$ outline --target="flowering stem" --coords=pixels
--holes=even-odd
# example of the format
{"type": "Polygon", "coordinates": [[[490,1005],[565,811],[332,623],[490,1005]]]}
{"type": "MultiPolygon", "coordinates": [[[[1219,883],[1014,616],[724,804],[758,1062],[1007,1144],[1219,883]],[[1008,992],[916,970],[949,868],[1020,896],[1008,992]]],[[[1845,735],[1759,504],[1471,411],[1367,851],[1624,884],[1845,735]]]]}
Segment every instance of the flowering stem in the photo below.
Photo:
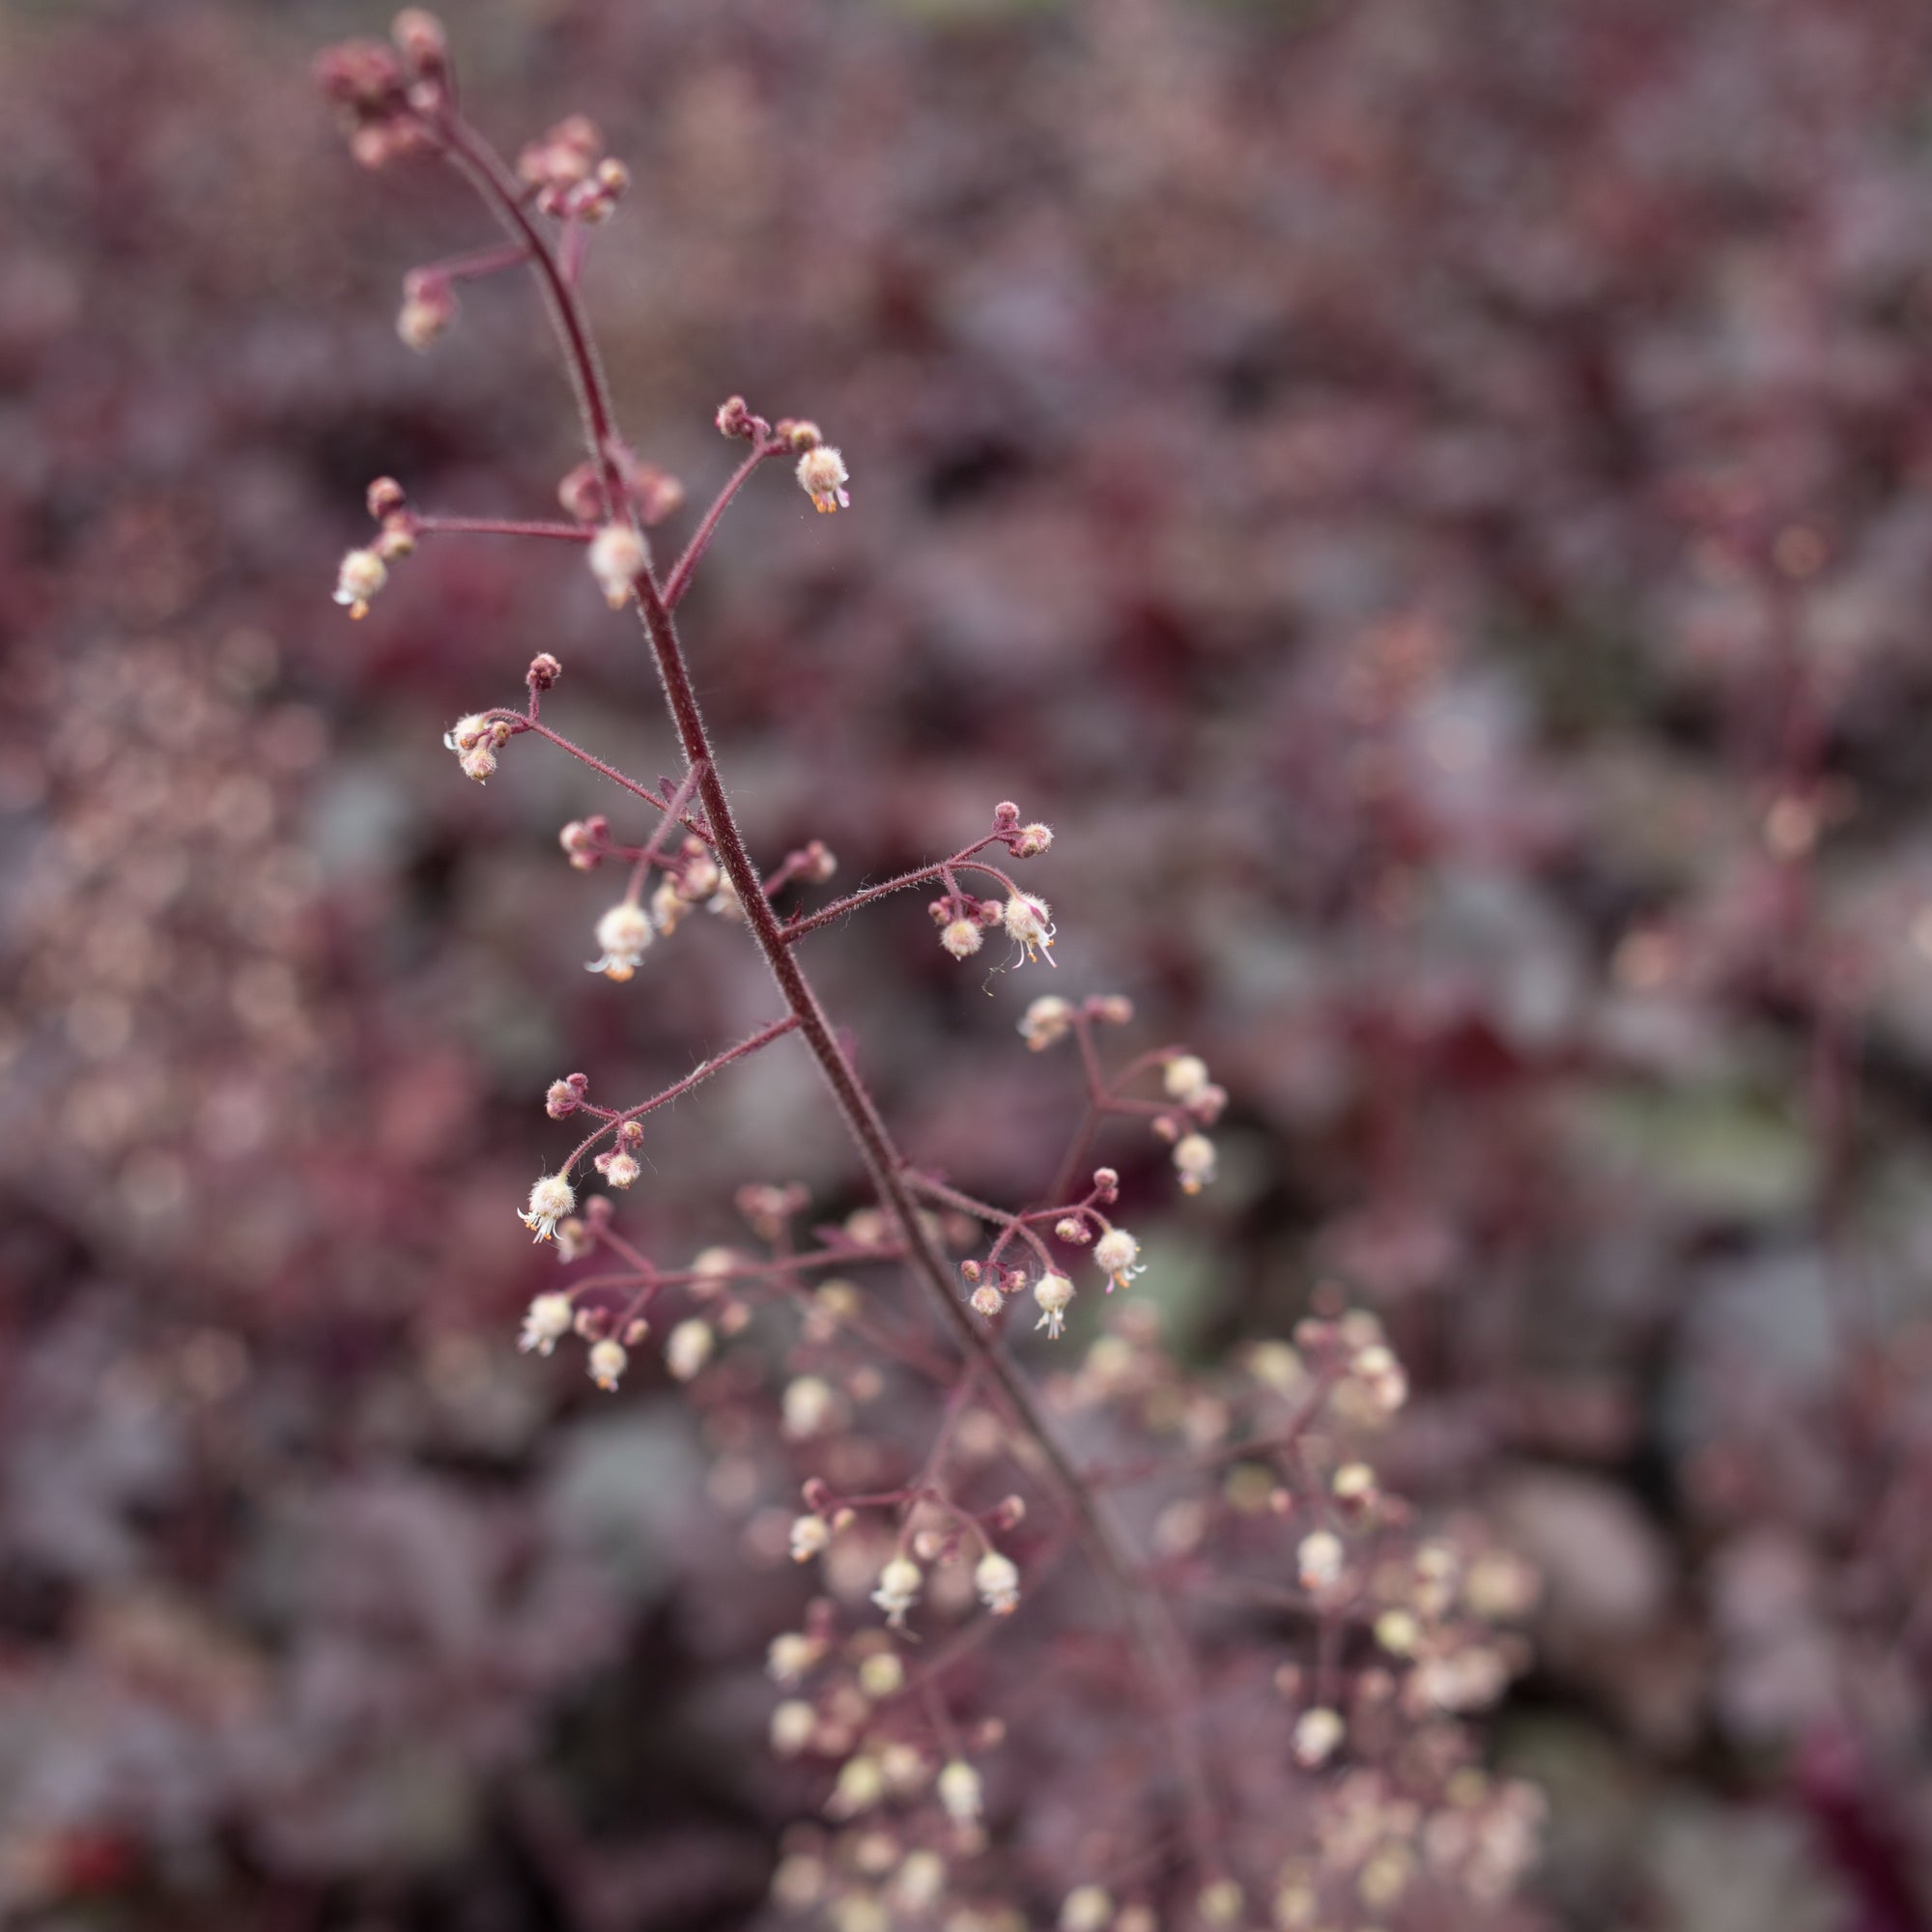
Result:
{"type": "Polygon", "coordinates": [[[1050,1271],[1058,1272],[1052,1254],[1043,1241],[1025,1225],[1030,1216],[1017,1215],[965,1194],[923,1174],[909,1171],[907,1178],[909,1185],[931,1200],[980,1220],[1001,1227],[1009,1237],[1016,1237],[1027,1243],[1050,1271]]]}
{"type": "Polygon", "coordinates": [[[796,1029],[799,1023],[796,1015],[788,1015],[699,1065],[683,1079],[639,1104],[611,1116],[574,1151],[559,1171],[566,1177],[596,1143],[621,1123],[640,1118],[655,1111],[686,1094],[724,1066],[754,1052],[796,1029]]]}
{"type": "MultiPolygon", "coordinates": [[[[783,943],[790,944],[807,933],[837,921],[873,900],[945,877],[951,868],[966,865],[974,855],[998,838],[999,834],[990,834],[947,860],[923,867],[872,887],[862,889],[809,916],[793,919],[781,927],[783,943]]],[[[984,867],[977,868],[993,872],[994,868],[984,867]]]]}
{"type": "Polygon", "coordinates": [[[726,482],[667,579],[662,595],[668,608],[674,609],[688,588],[697,564],[708,549],[725,511],[745,482],[766,460],[784,451],[786,444],[776,439],[758,441],[726,482]]]}
{"type": "MultiPolygon", "coordinates": [[[[676,816],[678,808],[651,787],[632,779],[539,722],[530,714],[498,709],[482,715],[486,718],[506,717],[521,730],[530,731],[552,743],[617,785],[670,816],[676,816]]],[[[712,842],[709,831],[701,821],[687,812],[676,819],[687,831],[708,845],[712,842]]]]}
{"type": "MultiPolygon", "coordinates": [[[[698,789],[718,858],[732,885],[750,929],[864,1164],[876,1197],[902,1232],[908,1264],[938,1320],[969,1362],[978,1362],[993,1398],[1015,1433],[1032,1442],[1035,1474],[1074,1524],[1099,1579],[1113,1596],[1146,1667],[1146,1689],[1166,1736],[1181,1790],[1194,1858],[1205,1873],[1219,1873],[1215,1814],[1197,1738],[1186,1714],[1196,1699],[1190,1659],[1170,1606],[1147,1581],[1109,1503],[1085,1484],[1025,1378],[976,1323],[956,1294],[948,1260],[922,1224],[902,1157],[874,1103],[839,1048],[832,1026],[790,949],[790,935],[768,901],[717,767],[670,608],[647,565],[635,583],[639,617],[688,765],[702,768],[698,789]]],[[[590,449],[612,502],[624,500],[615,454],[618,444],[605,379],[578,296],[497,156],[452,112],[431,124],[448,153],[510,232],[526,240],[559,336],[590,449]]]]}

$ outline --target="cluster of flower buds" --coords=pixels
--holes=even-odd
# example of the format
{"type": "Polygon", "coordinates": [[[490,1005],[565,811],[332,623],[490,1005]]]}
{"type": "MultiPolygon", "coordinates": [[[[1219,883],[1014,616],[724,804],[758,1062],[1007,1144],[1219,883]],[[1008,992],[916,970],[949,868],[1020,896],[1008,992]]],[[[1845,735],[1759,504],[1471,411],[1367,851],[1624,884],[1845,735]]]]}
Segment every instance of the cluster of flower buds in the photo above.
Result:
{"type": "Polygon", "coordinates": [[[1182,1192],[1195,1195],[1214,1179],[1218,1163],[1214,1144],[1202,1129],[1217,1122],[1227,1103],[1226,1091],[1211,1080],[1207,1064],[1196,1055],[1181,1052],[1167,1059],[1163,1068],[1163,1090],[1174,1107],[1153,1117],[1152,1131],[1172,1145],[1174,1163],[1182,1192]]]}
{"type": "Polygon", "coordinates": [[[397,333],[406,346],[419,353],[425,352],[445,334],[457,316],[458,304],[454,280],[449,274],[433,269],[413,270],[404,278],[404,299],[397,315],[397,333]]]}
{"type": "Polygon", "coordinates": [[[473,714],[458,721],[444,736],[444,747],[458,755],[460,767],[465,775],[480,782],[486,781],[497,769],[497,752],[506,745],[515,728],[508,718],[473,714]]]}
{"type": "Polygon", "coordinates": [[[406,155],[423,152],[431,142],[422,116],[435,111],[447,97],[449,53],[442,25],[428,12],[412,8],[398,14],[392,28],[393,46],[367,40],[351,41],[328,48],[317,59],[314,71],[318,85],[336,109],[355,160],[375,169],[406,155]]]}
{"type": "Polygon", "coordinates": [[[373,543],[348,551],[340,561],[333,601],[347,609],[350,616],[358,620],[366,615],[374,597],[387,584],[389,565],[414,552],[416,538],[401,485],[385,476],[369,485],[367,507],[382,527],[373,543]]]}
{"type": "Polygon", "coordinates": [[[1018,806],[1010,801],[1002,801],[994,808],[994,830],[1006,841],[1009,854],[1016,859],[1028,859],[1039,856],[1051,847],[1053,837],[1051,828],[1042,822],[1022,823],[1018,806]]]}
{"type": "Polygon", "coordinates": [[[1046,901],[1037,896],[1016,894],[1008,899],[980,899],[963,893],[950,893],[930,902],[927,910],[940,930],[940,944],[954,959],[967,960],[981,949],[984,931],[1002,926],[1025,959],[1034,960],[1043,956],[1052,964],[1051,949],[1057,936],[1046,901]]]}
{"type": "Polygon", "coordinates": [[[593,123],[582,115],[572,115],[522,149],[517,165],[518,178],[534,191],[537,209],[554,217],[595,223],[608,218],[630,185],[629,171],[621,162],[604,156],[602,135],[593,123]]]}
{"type": "Polygon", "coordinates": [[[558,485],[557,496],[561,507],[580,524],[600,526],[623,519],[627,509],[645,529],[657,526],[681,507],[687,496],[682,482],[671,473],[643,460],[622,443],[611,444],[609,466],[583,461],[567,472],[558,485]],[[610,486],[612,472],[621,498],[613,505],[610,486]]]}

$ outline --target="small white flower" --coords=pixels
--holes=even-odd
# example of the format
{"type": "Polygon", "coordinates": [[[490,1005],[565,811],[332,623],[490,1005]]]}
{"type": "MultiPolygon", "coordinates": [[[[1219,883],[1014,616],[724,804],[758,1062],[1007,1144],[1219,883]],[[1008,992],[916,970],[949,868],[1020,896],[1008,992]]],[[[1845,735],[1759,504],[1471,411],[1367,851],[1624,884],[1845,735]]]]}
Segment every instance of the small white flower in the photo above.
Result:
{"type": "Polygon", "coordinates": [[[817,1640],[802,1633],[784,1633],[771,1640],[767,1653],[767,1674],[776,1682],[784,1687],[795,1687],[819,1660],[822,1647],[817,1640]]]}
{"type": "Polygon", "coordinates": [[[912,1852],[905,1858],[892,1881],[891,1889],[894,1899],[905,1912],[923,1918],[944,1895],[948,1877],[945,1860],[937,1853],[928,1849],[919,1849],[912,1852]]]}
{"type": "Polygon", "coordinates": [[[817,1714],[810,1704],[801,1699],[787,1699],[780,1703],[771,1714],[770,1740],[774,1752],[781,1757],[796,1756],[808,1747],[817,1727],[817,1714]]]}
{"type": "Polygon", "coordinates": [[[974,1575],[975,1586],[985,1607],[996,1615],[1009,1614],[1016,1608],[1019,1599],[1019,1572],[1010,1559],[998,1550],[988,1550],[977,1564],[974,1575]]]}
{"type": "Polygon", "coordinates": [[[874,1652],[864,1658],[858,1667],[859,1687],[866,1696],[876,1701],[896,1695],[904,1687],[905,1679],[903,1664],[897,1653],[888,1650],[874,1652]]]}
{"type": "Polygon", "coordinates": [[[970,1825],[980,1816],[983,1803],[981,1781],[974,1767],[962,1759],[952,1759],[942,1768],[936,1781],[937,1794],[950,1819],[956,1824],[970,1825]]]}
{"type": "Polygon", "coordinates": [[[797,480],[819,513],[832,513],[850,506],[850,497],[845,486],[849,480],[848,470],[839,450],[820,443],[802,455],[796,470],[797,480]]]}
{"type": "Polygon", "coordinates": [[[1069,1002],[1060,996],[1046,995],[1032,1001],[1020,1022],[1018,1029],[1032,1051],[1040,1051],[1056,1043],[1071,1031],[1074,1009],[1069,1002]]]}
{"type": "Polygon", "coordinates": [[[333,600],[348,609],[351,618],[358,620],[367,614],[370,602],[386,583],[388,573],[384,559],[374,549],[352,549],[341,560],[333,600]]]}
{"type": "Polygon", "coordinates": [[[586,971],[603,974],[616,982],[625,982],[634,975],[655,937],[651,919],[640,907],[627,899],[610,908],[599,919],[595,931],[596,942],[601,950],[601,956],[587,964],[586,971]]]}
{"type": "Polygon", "coordinates": [[[1037,1327],[1046,1327],[1050,1338],[1059,1338],[1064,1328],[1065,1312],[1076,1292],[1070,1278],[1056,1272],[1048,1272],[1041,1275],[1035,1287],[1034,1293],[1037,1304],[1042,1312],[1037,1327]]]}
{"type": "Polygon", "coordinates": [[[1316,1707],[1304,1713],[1295,1725],[1293,1740],[1293,1749],[1297,1762],[1305,1768],[1313,1769],[1325,1762],[1340,1745],[1345,1734],[1345,1725],[1339,1714],[1330,1709],[1316,1707]]]}
{"type": "Polygon", "coordinates": [[[795,1378],[786,1385],[781,1400],[782,1426],[785,1435],[794,1440],[809,1439],[823,1433],[836,1418],[839,1402],[834,1390],[820,1378],[807,1376],[795,1378]]]}
{"type": "Polygon", "coordinates": [[[1036,822],[1024,826],[1012,847],[1013,856],[1024,859],[1038,856],[1051,847],[1053,836],[1050,827],[1043,823],[1036,822]]]}
{"type": "Polygon", "coordinates": [[[635,582],[647,566],[648,556],[643,541],[627,524],[612,523],[602,526],[588,547],[588,565],[611,610],[620,610],[632,595],[635,582]]]}
{"type": "Polygon", "coordinates": [[[628,1355],[624,1347],[614,1339],[608,1337],[594,1344],[589,1352],[588,1367],[591,1378],[598,1387],[608,1392],[614,1392],[628,1364],[628,1355]]]}
{"type": "Polygon", "coordinates": [[[558,1293],[538,1295],[530,1304],[526,1314],[519,1348],[526,1352],[533,1351],[545,1356],[552,1354],[557,1340],[570,1331],[575,1316],[570,1296],[558,1293]]]}
{"type": "Polygon", "coordinates": [[[1112,1228],[1100,1236],[1094,1246],[1094,1260],[1109,1278],[1109,1293],[1115,1288],[1124,1288],[1129,1280],[1145,1270],[1144,1264],[1137,1265],[1139,1247],[1137,1240],[1123,1229],[1112,1228]]]}
{"type": "Polygon", "coordinates": [[[554,1238],[556,1221],[574,1210],[576,1200],[575,1191],[565,1175],[557,1174],[543,1177],[531,1187],[527,1208],[519,1217],[539,1241],[554,1238]]]}
{"type": "Polygon", "coordinates": [[[887,1781],[879,1759],[862,1753],[848,1759],[841,1769],[832,1797],[825,1807],[828,1814],[836,1819],[851,1818],[876,1806],[887,1795],[887,1781]]]}
{"type": "Polygon", "coordinates": [[[1300,1582],[1305,1590],[1318,1594],[1330,1590],[1341,1577],[1344,1559],[1344,1548],[1339,1538],[1328,1530],[1317,1530],[1302,1539],[1297,1549],[1297,1564],[1300,1582]]]}
{"type": "Polygon", "coordinates": [[[871,1594],[871,1602],[887,1614],[888,1623],[895,1629],[904,1629],[907,1612],[919,1601],[923,1580],[923,1572],[911,1559],[901,1554],[888,1561],[881,1572],[878,1588],[871,1594]]]}
{"type": "Polygon", "coordinates": [[[1050,909],[1044,900],[1021,895],[1016,895],[1006,902],[1004,922],[1008,934],[1024,952],[1028,960],[1033,960],[1044,954],[1049,964],[1054,964],[1051,952],[1057,931],[1050,920],[1050,909]]]}
{"type": "Polygon", "coordinates": [[[954,959],[963,960],[978,952],[982,946],[982,929],[976,922],[962,918],[952,921],[943,929],[940,936],[942,946],[954,959]]]}
{"type": "Polygon", "coordinates": [[[792,1522],[789,1541],[790,1554],[794,1562],[805,1563],[821,1553],[831,1541],[831,1527],[821,1516],[814,1514],[800,1515],[792,1522]]]}
{"type": "Polygon", "coordinates": [[[1059,1932],[1105,1932],[1113,1918],[1114,1906],[1111,1895],[1098,1885],[1086,1885],[1075,1889],[1064,1898],[1058,1921],[1059,1932]]]}
{"type": "Polygon", "coordinates": [[[1190,1195],[1198,1193],[1214,1179],[1216,1170],[1216,1149],[1207,1135],[1196,1132],[1185,1135],[1175,1147],[1173,1156],[1182,1191],[1190,1195]]]}
{"type": "Polygon", "coordinates": [[[1166,1063],[1163,1077],[1164,1090],[1170,1098],[1184,1103],[1194,1100],[1209,1083],[1209,1071],[1205,1062],[1197,1056],[1182,1054],[1166,1063]]]}
{"type": "Polygon", "coordinates": [[[990,1320],[999,1314],[1004,1305],[1004,1300],[999,1289],[990,1282],[980,1284],[971,1296],[969,1305],[983,1318],[990,1320]]]}
{"type": "Polygon", "coordinates": [[[696,1376],[710,1358],[715,1345],[714,1332],[705,1321],[693,1318],[678,1322],[670,1331],[666,1343],[666,1363],[670,1374],[679,1381],[689,1381],[696,1376]]]}
{"type": "Polygon", "coordinates": [[[1359,1350],[1350,1364],[1350,1373],[1366,1387],[1377,1406],[1386,1413],[1393,1413],[1401,1408],[1406,1400],[1408,1388],[1406,1373],[1392,1351],[1385,1345],[1374,1344],[1359,1350]]]}

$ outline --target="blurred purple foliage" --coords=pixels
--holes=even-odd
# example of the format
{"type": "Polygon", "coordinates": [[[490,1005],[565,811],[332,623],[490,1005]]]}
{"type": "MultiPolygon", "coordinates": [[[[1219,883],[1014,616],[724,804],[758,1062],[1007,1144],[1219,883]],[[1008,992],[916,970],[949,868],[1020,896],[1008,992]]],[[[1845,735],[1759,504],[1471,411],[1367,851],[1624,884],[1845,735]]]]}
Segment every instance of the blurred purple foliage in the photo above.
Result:
{"type": "MultiPolygon", "coordinates": [[[[687,607],[702,694],[762,850],[823,837],[855,883],[952,850],[1008,795],[1059,833],[1042,869],[1071,989],[1130,992],[1154,1037],[1196,1043],[1234,1094],[1217,1189],[1147,1235],[1190,1350],[1287,1327],[1324,1274],[1381,1309],[1418,1388],[1391,1466],[1425,1500],[1480,1506],[1546,1570],[1538,1671],[1504,1713],[1499,1754],[1552,1793],[1544,1907],[1562,1925],[1904,1931],[1932,1910],[1932,15],[1900,0],[1383,0],[1293,4],[501,0],[462,18],[471,113],[512,141],[582,109],[639,180],[587,281],[627,418],[700,498],[728,467],[710,412],[730,392],[823,422],[853,466],[853,514],[821,521],[781,482],[747,496],[687,607]]],[[[754,960],[716,927],[628,990],[581,972],[606,893],[563,863],[556,826],[613,801],[526,741],[479,793],[436,743],[457,714],[515,699],[533,650],[567,668],[545,717],[635,772],[673,766],[644,660],[570,554],[430,543],[355,628],[327,600],[373,474],[447,512],[547,515],[574,452],[567,400],[526,292],[484,284],[426,367],[388,326],[405,270],[483,239],[467,201],[427,166],[377,184],[344,164],[307,59],[368,9],[200,4],[14,9],[0,24],[0,631],[9,639],[0,733],[0,1911],[52,1926],[689,1926],[744,1922],[797,1793],[762,1764],[760,1650],[796,1585],[759,1522],[707,1504],[702,1434],[651,1385],[611,1402],[510,1347],[541,1267],[509,1217],[557,1141],[541,1092],[578,1065],[640,1094],[771,1015],[754,960]]],[[[1058,1154],[1074,1094],[1013,1038],[1019,989],[941,955],[917,905],[892,901],[815,942],[814,970],[912,1151],[985,1193],[1021,1188],[1058,1154]]],[[[799,1063],[779,1052],[668,1115],[626,1215],[638,1238],[686,1250],[727,1236],[737,1182],[802,1179],[834,1211],[856,1183],[799,1063]]]]}

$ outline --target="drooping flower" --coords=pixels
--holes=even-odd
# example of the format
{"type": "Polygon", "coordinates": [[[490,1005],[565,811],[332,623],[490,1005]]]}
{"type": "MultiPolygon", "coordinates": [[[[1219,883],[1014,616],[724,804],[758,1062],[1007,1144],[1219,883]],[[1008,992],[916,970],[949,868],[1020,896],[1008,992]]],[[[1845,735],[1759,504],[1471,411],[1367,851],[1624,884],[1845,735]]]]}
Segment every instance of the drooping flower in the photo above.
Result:
{"type": "Polygon", "coordinates": [[[1057,995],[1046,995],[1036,999],[1030,1004],[1017,1027],[1031,1051],[1040,1051],[1056,1043],[1071,1031],[1074,1010],[1068,1001],[1057,995]]]}
{"type": "Polygon", "coordinates": [[[525,1352],[533,1351],[545,1356],[552,1354],[557,1341],[570,1331],[574,1318],[573,1305],[569,1296],[558,1292],[537,1295],[526,1312],[519,1347],[525,1352]]]}
{"type": "Polygon", "coordinates": [[[1197,1132],[1185,1135],[1175,1147],[1173,1156],[1182,1191],[1190,1195],[1198,1193],[1214,1179],[1216,1169],[1216,1151],[1211,1140],[1206,1135],[1197,1132]]]}
{"type": "Polygon", "coordinates": [[[333,601],[347,608],[351,618],[358,620],[367,614],[371,601],[386,583],[388,573],[384,559],[373,549],[360,548],[351,550],[342,557],[333,601]]]}
{"type": "Polygon", "coordinates": [[[1036,1302],[1042,1312],[1037,1327],[1046,1327],[1050,1338],[1058,1338],[1064,1330],[1065,1312],[1076,1291],[1069,1277],[1054,1272],[1048,1272],[1041,1275],[1034,1290],[1036,1302]]]}
{"type": "Polygon", "coordinates": [[[599,958],[587,963],[586,969],[621,983],[633,977],[655,937],[651,918],[640,907],[627,899],[610,908],[600,917],[595,929],[596,944],[602,949],[599,958]]]}
{"type": "Polygon", "coordinates": [[[1123,1229],[1112,1228],[1100,1236],[1094,1246],[1094,1259],[1109,1279],[1109,1293],[1116,1288],[1124,1288],[1129,1280],[1145,1270],[1144,1264],[1137,1265],[1139,1251],[1138,1241],[1123,1229]]]}
{"type": "Polygon", "coordinates": [[[531,1188],[526,1208],[519,1217],[538,1241],[554,1238],[556,1221],[573,1211],[576,1202],[575,1190],[564,1174],[541,1177],[531,1188]]]}
{"type": "Polygon", "coordinates": [[[949,1817],[956,1824],[970,1825],[980,1816],[983,1802],[980,1778],[974,1767],[963,1759],[953,1759],[943,1767],[936,1781],[937,1794],[949,1817]]]}
{"type": "Polygon", "coordinates": [[[1044,955],[1049,964],[1054,964],[1051,952],[1056,936],[1056,929],[1050,920],[1050,909],[1044,900],[1022,895],[1015,895],[1006,902],[1004,922],[1008,934],[1023,951],[1030,961],[1044,955]]]}
{"type": "Polygon", "coordinates": [[[611,523],[602,526],[588,546],[588,565],[611,609],[619,611],[633,594],[635,582],[647,566],[648,556],[643,541],[627,524],[611,523]]]}
{"type": "Polygon", "coordinates": [[[888,1625],[895,1629],[904,1629],[907,1612],[919,1601],[923,1582],[923,1574],[919,1566],[901,1553],[890,1559],[881,1571],[878,1586],[871,1596],[872,1603],[887,1614],[888,1625]]]}
{"type": "Polygon", "coordinates": [[[798,463],[796,473],[800,485],[810,498],[815,509],[823,515],[850,506],[850,496],[845,486],[849,479],[848,471],[839,450],[829,445],[819,444],[806,451],[798,463]]]}
{"type": "Polygon", "coordinates": [[[628,1354],[623,1345],[612,1338],[607,1337],[594,1344],[589,1352],[588,1367],[591,1378],[598,1387],[608,1392],[614,1392],[628,1364],[628,1354]]]}
{"type": "Polygon", "coordinates": [[[1011,1560],[999,1550],[988,1549],[977,1564],[974,1575],[975,1586],[985,1607],[994,1614],[1003,1615],[1012,1613],[1019,1602],[1019,1571],[1011,1560]]]}

